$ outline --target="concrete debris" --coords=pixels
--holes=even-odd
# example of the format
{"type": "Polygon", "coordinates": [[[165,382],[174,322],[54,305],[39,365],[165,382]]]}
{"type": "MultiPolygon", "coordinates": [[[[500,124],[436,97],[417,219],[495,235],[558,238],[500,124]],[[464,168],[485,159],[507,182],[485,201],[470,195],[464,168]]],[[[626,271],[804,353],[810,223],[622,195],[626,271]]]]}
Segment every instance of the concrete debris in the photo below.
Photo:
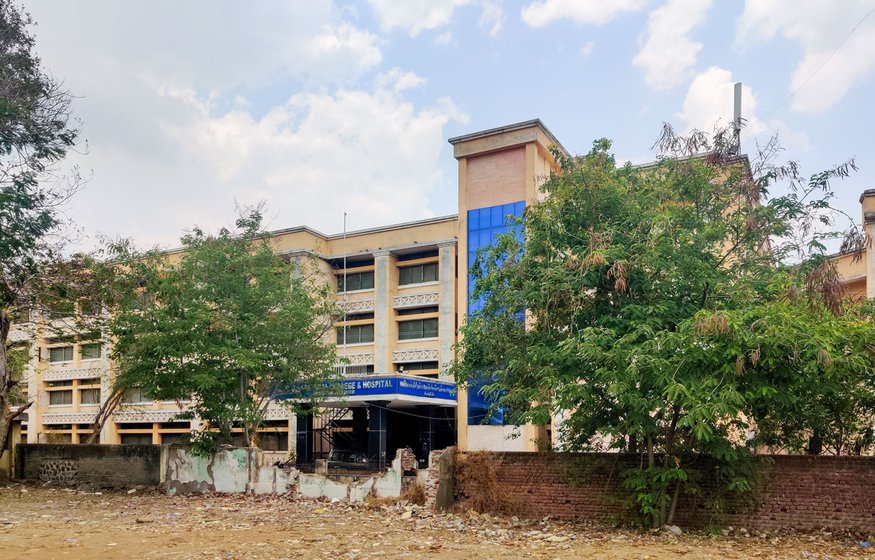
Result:
{"type": "Polygon", "coordinates": [[[33,489],[28,500],[18,500],[16,491],[0,489],[0,545],[4,557],[65,557],[221,559],[333,558],[337,560],[391,558],[533,558],[569,560],[573,558],[648,558],[655,560],[674,558],[802,558],[819,560],[862,557],[869,549],[862,549],[855,543],[869,539],[867,535],[782,534],[770,533],[767,540],[696,533],[677,535],[667,531],[652,532],[538,519],[505,518],[481,513],[443,513],[411,503],[375,501],[352,505],[347,501],[294,499],[274,496],[200,495],[169,497],[147,489],[129,495],[125,491],[97,496],[76,491],[66,492],[54,489],[33,489]]]}
{"type": "Polygon", "coordinates": [[[681,528],[675,525],[667,525],[663,527],[663,530],[675,536],[680,536],[684,533],[683,532],[681,528]]]}

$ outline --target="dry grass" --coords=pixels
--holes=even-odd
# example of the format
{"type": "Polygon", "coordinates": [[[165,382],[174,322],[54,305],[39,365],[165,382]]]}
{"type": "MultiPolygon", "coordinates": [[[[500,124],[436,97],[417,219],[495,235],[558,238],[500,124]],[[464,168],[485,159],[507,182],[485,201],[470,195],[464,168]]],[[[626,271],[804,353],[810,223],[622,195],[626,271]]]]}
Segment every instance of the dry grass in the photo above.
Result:
{"type": "Polygon", "coordinates": [[[461,510],[473,510],[480,513],[488,513],[502,515],[515,515],[524,512],[526,504],[524,497],[509,491],[498,482],[497,470],[502,460],[498,455],[488,452],[471,452],[463,454],[457,453],[455,458],[457,490],[463,495],[455,507],[461,510]]]}

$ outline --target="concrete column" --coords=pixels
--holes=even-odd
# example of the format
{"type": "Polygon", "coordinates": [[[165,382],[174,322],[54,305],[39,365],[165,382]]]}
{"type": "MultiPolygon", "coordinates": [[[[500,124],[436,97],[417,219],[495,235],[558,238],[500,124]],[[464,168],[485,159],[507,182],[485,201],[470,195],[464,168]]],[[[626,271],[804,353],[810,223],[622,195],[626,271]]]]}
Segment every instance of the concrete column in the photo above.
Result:
{"type": "Polygon", "coordinates": [[[372,403],[368,403],[368,458],[372,461],[379,461],[381,467],[387,463],[387,409],[388,401],[376,401],[372,403]]]}
{"type": "Polygon", "coordinates": [[[419,443],[419,449],[416,453],[420,463],[420,468],[427,468],[428,458],[430,453],[435,447],[435,419],[436,407],[431,406],[417,408],[421,413],[422,418],[420,419],[421,425],[419,443]]]}
{"type": "MultiPolygon", "coordinates": [[[[866,251],[866,290],[867,298],[871,299],[875,298],[875,255],[872,248],[871,248],[866,251]]],[[[869,239],[875,242],[875,216],[870,217],[866,217],[867,221],[864,225],[864,230],[869,239]],[[872,222],[867,220],[873,220],[872,222]]]]}
{"type": "Polygon", "coordinates": [[[26,371],[28,396],[33,400],[33,404],[27,409],[26,413],[28,418],[27,439],[27,443],[38,443],[38,434],[42,428],[41,420],[38,416],[37,409],[42,399],[48,399],[46,393],[38,379],[38,375],[37,370],[39,363],[40,348],[37,343],[37,337],[34,336],[31,343],[30,352],[31,359],[28,367],[26,371]]]}
{"type": "Polygon", "coordinates": [[[454,361],[453,347],[456,337],[455,292],[456,242],[447,242],[439,244],[439,338],[440,342],[439,355],[440,379],[447,379],[451,376],[446,374],[447,367],[454,361]]]}
{"type": "Polygon", "coordinates": [[[355,451],[365,451],[368,446],[367,438],[368,424],[368,410],[364,407],[356,407],[351,409],[352,413],[352,431],[354,444],[353,447],[355,451]]]}
{"type": "MultiPolygon", "coordinates": [[[[875,243],[875,189],[867,189],[861,195],[859,199],[861,206],[863,221],[864,234],[867,235],[871,242],[875,243]]],[[[871,299],[875,298],[875,255],[872,248],[868,248],[865,255],[866,271],[866,290],[867,298],[871,299]]]]}
{"type": "Polygon", "coordinates": [[[310,411],[306,411],[306,413],[298,414],[296,418],[297,429],[295,451],[296,449],[296,464],[313,464],[313,415],[310,411]]]}
{"type": "Polygon", "coordinates": [[[295,414],[290,412],[288,420],[288,430],[286,433],[287,445],[289,452],[294,452],[297,457],[297,418],[295,414]]]}
{"type": "Polygon", "coordinates": [[[391,363],[389,357],[389,322],[391,318],[390,278],[391,262],[389,251],[378,251],[374,253],[375,259],[375,304],[374,319],[375,323],[374,358],[374,369],[377,374],[391,373],[391,363]]]}

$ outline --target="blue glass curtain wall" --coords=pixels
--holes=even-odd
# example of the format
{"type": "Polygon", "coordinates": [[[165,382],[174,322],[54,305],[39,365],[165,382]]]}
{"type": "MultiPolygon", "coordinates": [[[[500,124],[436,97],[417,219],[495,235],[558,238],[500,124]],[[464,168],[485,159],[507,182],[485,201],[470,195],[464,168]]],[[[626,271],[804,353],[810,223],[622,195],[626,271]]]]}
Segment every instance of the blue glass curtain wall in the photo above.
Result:
{"type": "MultiPolygon", "coordinates": [[[[477,253],[481,248],[493,246],[496,236],[515,231],[518,237],[524,234],[522,228],[513,223],[515,218],[522,216],[525,208],[525,200],[517,202],[470,210],[467,214],[468,222],[467,238],[468,246],[468,315],[482,310],[484,301],[480,298],[475,300],[472,296],[474,285],[474,270],[477,253]]],[[[468,425],[488,424],[493,425],[504,425],[505,415],[503,410],[494,411],[490,416],[489,412],[490,404],[480,390],[487,380],[473,380],[469,383],[468,400],[468,425]]]]}

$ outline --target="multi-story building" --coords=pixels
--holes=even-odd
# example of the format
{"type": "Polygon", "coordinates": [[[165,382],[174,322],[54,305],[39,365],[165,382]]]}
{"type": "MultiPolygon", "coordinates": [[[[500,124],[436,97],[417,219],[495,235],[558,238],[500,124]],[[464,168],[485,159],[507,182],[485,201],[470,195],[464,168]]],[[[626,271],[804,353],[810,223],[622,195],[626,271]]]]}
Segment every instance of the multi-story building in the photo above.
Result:
{"type": "MultiPolygon", "coordinates": [[[[271,232],[271,241],[277,252],[290,257],[313,257],[337,293],[337,301],[345,311],[345,320],[337,324],[338,367],[346,376],[346,398],[326,404],[324,414],[294,416],[281,404],[271,408],[259,439],[264,448],[282,451],[294,449],[304,463],[333,446],[360,448],[372,458],[392,456],[396,447],[413,447],[422,459],[429,450],[456,443],[466,449],[534,450],[540,432],[533,427],[506,426],[497,414],[484,423],[487,406],[476,392],[458,391],[446,368],[452,362],[458,326],[479,303],[468,298],[471,286],[469,270],[477,249],[491,243],[494,235],[508,230],[507,216],[516,216],[540,198],[539,183],[558,168],[548,147],[564,148],[538,119],[450,139],[458,165],[458,214],[329,236],[303,226],[271,232]]],[[[56,328],[47,329],[25,324],[15,325],[12,337],[21,344],[30,344],[33,358],[27,373],[27,392],[33,401],[23,424],[22,438],[28,442],[85,443],[94,416],[109,393],[111,371],[106,342],[98,335],[64,334],[64,322],[88,312],[78,304],[52,311],[56,328]]],[[[185,441],[193,426],[176,418],[186,403],[147,401],[135,391],[128,394],[101,431],[100,443],[163,443],[185,441]]]]}
{"type": "MultiPolygon", "coordinates": [[[[839,253],[831,257],[836,266],[851,297],[857,299],[870,299],[875,298],[875,257],[871,245],[867,245],[862,254],[849,253],[845,254],[839,253]]],[[[867,189],[860,196],[859,201],[861,205],[863,232],[870,240],[875,239],[875,189],[867,189]]]]}
{"type": "MultiPolygon", "coordinates": [[[[459,324],[480,304],[470,297],[472,285],[470,270],[478,248],[491,244],[495,234],[508,231],[507,216],[516,216],[543,196],[538,185],[558,168],[548,148],[563,147],[538,119],[449,139],[458,163],[458,214],[328,236],[304,226],[271,232],[271,242],[278,253],[294,258],[313,258],[335,291],[346,318],[336,325],[338,367],[345,375],[346,398],[324,404],[323,414],[295,416],[281,404],[271,407],[259,437],[262,448],[283,452],[294,449],[299,461],[306,462],[333,447],[356,449],[375,459],[392,456],[398,447],[412,447],[423,460],[429,450],[455,444],[464,449],[535,450],[542,439],[550,437],[550,427],[505,425],[501,414],[492,414],[475,387],[457,389],[446,369],[453,359],[459,324]]],[[[36,323],[15,325],[10,338],[18,344],[30,345],[32,359],[27,374],[26,392],[34,402],[22,424],[22,441],[84,443],[97,410],[109,393],[111,370],[104,341],[97,335],[65,335],[62,327],[69,317],[89,312],[78,305],[51,310],[55,328],[34,331],[36,323]]],[[[99,434],[101,443],[164,443],[185,441],[194,425],[176,418],[186,403],[148,401],[135,391],[129,393],[99,434]]],[[[875,297],[875,257],[869,249],[861,260],[845,254],[833,257],[850,291],[858,297],[875,297]]],[[[866,234],[875,235],[875,190],[867,190],[860,198],[866,234]]]]}

